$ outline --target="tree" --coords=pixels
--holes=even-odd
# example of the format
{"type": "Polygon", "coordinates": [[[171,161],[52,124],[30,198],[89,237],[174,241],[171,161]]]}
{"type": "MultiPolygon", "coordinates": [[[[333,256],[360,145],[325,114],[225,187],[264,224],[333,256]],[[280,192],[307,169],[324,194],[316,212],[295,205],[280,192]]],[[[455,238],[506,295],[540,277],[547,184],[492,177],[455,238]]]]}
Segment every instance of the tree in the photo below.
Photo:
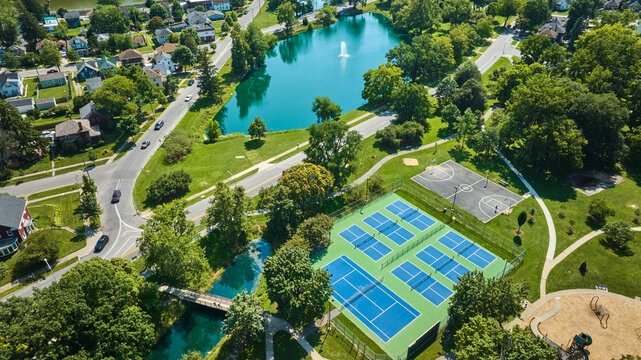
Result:
{"type": "Polygon", "coordinates": [[[179,0],[173,0],[172,3],[172,11],[171,11],[174,18],[174,21],[179,22],[181,21],[185,13],[185,11],[181,4],[179,0]]]}
{"type": "Polygon", "coordinates": [[[117,33],[121,34],[128,31],[129,23],[130,22],[128,18],[118,7],[111,5],[107,5],[96,8],[90,18],[90,29],[93,34],[106,33],[117,33]]]}
{"type": "Polygon", "coordinates": [[[164,85],[163,91],[165,95],[171,98],[173,98],[177,92],[179,87],[178,80],[179,79],[175,76],[168,76],[166,81],[164,85]]]}
{"type": "Polygon", "coordinates": [[[501,16],[506,17],[503,26],[505,28],[510,17],[517,15],[518,12],[522,5],[520,0],[501,0],[497,2],[493,2],[488,5],[486,13],[493,16],[501,16]]]}
{"type": "Polygon", "coordinates": [[[440,106],[445,106],[451,103],[451,100],[456,91],[458,87],[456,82],[453,77],[446,77],[442,80],[441,80],[437,86],[436,91],[434,96],[436,97],[438,101],[440,106]]]}
{"type": "Polygon", "coordinates": [[[204,55],[199,63],[200,71],[198,78],[201,82],[201,86],[199,90],[199,94],[213,103],[216,104],[221,103],[223,94],[222,81],[216,74],[217,70],[215,66],[211,65],[207,57],[204,55]]]}
{"type": "Polygon", "coordinates": [[[388,51],[386,58],[392,65],[396,66],[402,70],[404,76],[414,81],[426,83],[434,81],[447,73],[455,63],[453,55],[453,48],[448,38],[443,37],[433,38],[428,34],[424,34],[413,38],[411,44],[404,42],[388,51]]]}
{"type": "Polygon", "coordinates": [[[182,356],[180,360],[204,360],[204,358],[201,352],[197,351],[190,351],[187,353],[182,355],[182,356]]]}
{"type": "Polygon", "coordinates": [[[188,47],[180,44],[172,54],[171,58],[173,62],[175,62],[179,64],[181,68],[194,65],[196,62],[196,58],[193,53],[188,47]]]}
{"type": "Polygon", "coordinates": [[[3,142],[3,146],[0,146],[0,168],[8,167],[17,168],[27,160],[31,160],[39,153],[44,151],[49,144],[50,140],[42,137],[39,131],[33,128],[31,119],[22,117],[15,108],[3,100],[0,100],[0,133],[4,133],[11,141],[3,142]]]}
{"type": "Polygon", "coordinates": [[[265,136],[265,134],[268,130],[264,121],[259,117],[255,117],[255,118],[250,125],[248,129],[248,133],[252,139],[255,138],[259,140],[265,136]]]}
{"type": "Polygon", "coordinates": [[[2,56],[2,61],[7,68],[10,69],[16,69],[20,67],[20,61],[16,58],[10,53],[9,52],[5,52],[2,56]]]}
{"type": "Polygon", "coordinates": [[[139,129],[139,125],[137,120],[134,115],[128,115],[120,118],[117,123],[117,127],[118,131],[122,132],[126,137],[133,136],[138,133],[139,129]]]}
{"type": "Polygon", "coordinates": [[[532,64],[536,62],[543,64],[551,68],[555,68],[565,62],[565,49],[559,44],[551,42],[549,38],[543,35],[531,35],[520,44],[523,62],[527,64],[532,64]]]}
{"type": "Polygon", "coordinates": [[[641,41],[638,34],[633,30],[620,24],[607,25],[587,33],[579,37],[575,44],[576,48],[572,59],[569,63],[569,73],[576,79],[586,81],[599,66],[603,70],[607,69],[610,74],[608,81],[613,92],[620,97],[624,97],[626,91],[641,73],[641,41]]]}
{"type": "Polygon", "coordinates": [[[469,319],[455,335],[455,344],[453,352],[457,359],[464,360],[487,359],[497,359],[501,358],[510,359],[537,360],[556,360],[556,349],[552,348],[546,341],[535,336],[528,330],[515,327],[510,330],[503,330],[498,322],[494,319],[478,315],[469,319]]]}
{"type": "Polygon", "coordinates": [[[342,108],[338,105],[332,102],[329,98],[325,96],[315,97],[312,103],[312,111],[316,114],[318,123],[321,123],[327,120],[339,120],[342,112],[342,108]]]}
{"type": "Polygon", "coordinates": [[[166,9],[161,5],[157,3],[154,3],[150,8],[149,15],[151,18],[156,17],[160,17],[161,19],[165,19],[168,17],[168,13],[166,9]]]}
{"type": "Polygon", "coordinates": [[[83,184],[81,187],[82,192],[85,193],[91,193],[95,194],[97,191],[97,187],[95,184],[94,180],[86,175],[83,175],[82,180],[83,180],[83,184]]]}
{"type": "Polygon", "coordinates": [[[456,124],[459,117],[460,117],[461,113],[457,106],[453,104],[446,105],[441,111],[441,119],[444,123],[448,124],[448,129],[454,129],[455,124],[456,124]]]}
{"type": "Polygon", "coordinates": [[[211,228],[218,241],[224,242],[227,248],[235,249],[239,246],[244,246],[247,239],[248,219],[246,214],[249,209],[249,199],[245,194],[245,189],[241,186],[237,186],[232,189],[224,182],[219,182],[215,187],[213,196],[210,202],[210,206],[207,210],[205,215],[204,222],[207,227],[211,228]]]}
{"type": "Polygon", "coordinates": [[[607,220],[607,218],[615,215],[615,211],[606,200],[602,199],[594,199],[590,202],[587,214],[587,220],[591,222],[598,227],[605,227],[607,220]]]}
{"type": "Polygon", "coordinates": [[[147,200],[153,203],[160,203],[176,197],[188,191],[191,180],[191,176],[183,170],[176,170],[162,175],[157,179],[151,183],[147,190],[147,200]]]}
{"type": "Polygon", "coordinates": [[[99,216],[103,212],[100,206],[97,201],[95,193],[83,193],[80,199],[80,203],[77,209],[78,213],[83,220],[87,220],[94,217],[99,216]]]}
{"type": "MultiPolygon", "coordinates": [[[[602,0],[576,0],[571,3],[569,7],[568,14],[568,19],[566,25],[566,29],[570,30],[574,28],[578,25],[581,25],[585,21],[596,17],[600,8],[602,8],[604,1],[602,0]]],[[[578,37],[579,33],[574,38],[578,37]]]]}
{"type": "Polygon", "coordinates": [[[331,243],[329,236],[329,234],[333,226],[334,221],[331,217],[325,214],[319,214],[317,215],[306,219],[299,225],[292,239],[296,244],[307,251],[314,252],[328,247],[331,243]]]}
{"type": "Polygon", "coordinates": [[[133,98],[136,91],[136,87],[132,81],[126,77],[121,75],[118,75],[104,80],[103,84],[100,88],[96,90],[93,96],[93,100],[96,106],[97,111],[106,116],[113,117],[119,116],[125,108],[125,107],[133,98]]]}
{"type": "Polygon", "coordinates": [[[547,0],[526,0],[519,12],[519,17],[516,25],[522,30],[527,31],[534,31],[538,26],[546,21],[550,18],[551,12],[547,0]]]}
{"type": "Polygon", "coordinates": [[[612,169],[622,160],[625,149],[625,144],[622,130],[628,121],[629,111],[618,99],[613,93],[602,94],[584,93],[574,97],[566,115],[575,121],[587,143],[583,148],[586,166],[608,169],[612,169]]]}
{"type": "Polygon", "coordinates": [[[468,54],[473,49],[474,45],[475,39],[477,35],[474,29],[471,25],[467,24],[459,24],[452,27],[449,33],[449,37],[453,50],[453,55],[456,62],[460,62],[464,55],[468,54]]]}
{"type": "Polygon", "coordinates": [[[250,69],[258,68],[264,65],[266,53],[269,48],[267,41],[267,39],[258,26],[254,23],[250,23],[247,28],[247,30],[243,32],[246,38],[249,45],[249,52],[251,56],[248,60],[248,65],[250,69]]]}
{"type": "Polygon", "coordinates": [[[365,83],[362,93],[362,98],[372,104],[382,105],[388,103],[392,100],[392,94],[395,89],[403,83],[402,73],[401,69],[388,63],[381,65],[376,69],[371,69],[364,73],[363,78],[365,83]]]}
{"type": "Polygon", "coordinates": [[[239,74],[243,74],[247,72],[251,67],[251,49],[245,32],[238,26],[233,29],[231,33],[232,43],[232,69],[235,73],[239,74]]]}
{"type": "Polygon", "coordinates": [[[637,127],[626,134],[626,138],[627,152],[625,156],[625,162],[626,166],[630,169],[638,172],[641,168],[641,163],[637,160],[641,158],[641,128],[637,127]]]}
{"type": "Polygon", "coordinates": [[[284,24],[287,33],[291,35],[294,27],[297,22],[295,15],[294,8],[292,4],[288,1],[280,5],[277,9],[277,21],[284,24]]]}
{"type": "Polygon", "coordinates": [[[155,30],[164,28],[166,27],[161,17],[157,16],[153,16],[149,21],[146,26],[147,30],[152,31],[150,32],[155,32],[155,30]]]}
{"type": "Polygon", "coordinates": [[[74,63],[79,61],[81,58],[79,54],[74,50],[73,49],[69,49],[67,52],[67,59],[70,63],[74,63]]]}
{"type": "Polygon", "coordinates": [[[482,82],[482,76],[475,63],[471,61],[467,61],[461,65],[457,70],[454,75],[454,79],[458,87],[460,87],[466,82],[471,79],[474,79],[479,82],[482,82]]]}
{"type": "Polygon", "coordinates": [[[432,30],[438,26],[442,20],[441,13],[441,8],[436,0],[393,0],[391,6],[391,11],[395,29],[399,28],[400,30],[419,34],[425,31],[432,30]]]}
{"type": "Polygon", "coordinates": [[[457,91],[454,95],[452,101],[462,112],[468,108],[470,108],[475,111],[484,111],[486,106],[487,92],[483,84],[475,79],[470,79],[465,82],[457,91]]]}
{"type": "Polygon", "coordinates": [[[524,209],[521,213],[520,212],[517,219],[518,227],[517,234],[520,234],[522,225],[524,225],[527,220],[527,214],[524,209]]]}
{"type": "Polygon", "coordinates": [[[354,170],[354,166],[349,166],[356,158],[362,137],[357,131],[350,131],[347,125],[337,121],[330,120],[319,124],[312,124],[309,129],[309,141],[310,145],[305,151],[308,162],[325,167],[334,176],[335,185],[342,186],[349,176],[354,170]]]}
{"type": "Polygon", "coordinates": [[[171,163],[177,161],[185,156],[190,153],[191,149],[191,140],[190,136],[187,132],[180,130],[176,130],[171,133],[167,137],[163,146],[165,149],[165,158],[167,162],[171,163]]]}
{"type": "Polygon", "coordinates": [[[314,269],[307,253],[302,249],[287,247],[283,247],[265,261],[263,276],[267,285],[267,294],[270,300],[277,303],[280,311],[294,324],[302,324],[313,320],[322,315],[325,309],[325,304],[331,295],[330,277],[326,270],[314,269]]]}
{"type": "Polygon", "coordinates": [[[266,238],[281,241],[290,237],[294,232],[301,220],[302,216],[302,212],[299,206],[294,202],[290,196],[290,190],[286,186],[280,185],[276,185],[271,192],[271,200],[269,203],[269,211],[267,215],[268,219],[266,229],[264,234],[266,238]]]}
{"type": "Polygon", "coordinates": [[[415,144],[420,143],[425,130],[424,126],[414,121],[408,121],[401,124],[394,124],[387,127],[376,132],[375,136],[379,141],[381,146],[391,149],[396,149],[415,144]]]}
{"type": "Polygon", "coordinates": [[[187,27],[180,32],[180,44],[185,46],[189,48],[195,56],[198,52],[198,45],[200,42],[200,38],[196,30],[191,27],[187,27]]]}
{"type": "Polygon", "coordinates": [[[324,200],[334,186],[334,179],[328,170],[321,166],[310,163],[301,163],[290,168],[279,178],[278,183],[286,186],[289,190],[289,197],[298,205],[308,209],[313,207],[324,200]]]}
{"type": "Polygon", "coordinates": [[[416,83],[405,83],[396,88],[392,95],[392,109],[396,112],[397,116],[396,123],[403,123],[409,121],[414,121],[423,124],[427,124],[426,120],[431,115],[432,101],[428,91],[424,86],[416,83]]]}
{"type": "Polygon", "coordinates": [[[198,235],[195,229],[195,224],[187,219],[184,202],[177,201],[165,204],[156,207],[152,216],[141,228],[143,229],[142,236],[137,240],[140,251],[145,258],[145,264],[159,282],[180,288],[197,288],[202,285],[204,276],[209,269],[203,250],[196,241],[198,235]]]}
{"type": "Polygon", "coordinates": [[[635,240],[635,236],[633,232],[630,228],[629,224],[623,221],[616,221],[608,224],[604,226],[603,230],[606,236],[606,243],[616,251],[619,252],[624,252],[629,250],[628,243],[635,240]]]}
{"type": "Polygon", "coordinates": [[[51,232],[36,232],[29,237],[29,241],[21,244],[13,271],[17,278],[18,277],[27,274],[45,266],[43,259],[46,258],[49,263],[55,263],[59,257],[59,245],[55,238],[53,237],[51,232]]]}
{"type": "Polygon", "coordinates": [[[336,8],[332,6],[326,5],[318,11],[316,17],[320,22],[323,26],[327,26],[331,25],[334,21],[336,14],[336,8]]]}
{"type": "Polygon", "coordinates": [[[232,302],[223,322],[223,330],[225,334],[229,336],[232,343],[237,352],[241,350],[245,345],[263,336],[265,324],[265,320],[263,316],[263,310],[260,299],[254,294],[244,290],[235,296],[232,302]]]}
{"type": "Polygon", "coordinates": [[[486,20],[481,20],[477,22],[475,29],[476,32],[481,39],[487,39],[491,37],[494,31],[492,20],[488,19],[484,19],[486,20]]]}
{"type": "Polygon", "coordinates": [[[15,18],[5,17],[0,17],[0,44],[5,47],[8,47],[12,45],[16,42],[18,35],[18,31],[17,22],[15,18]]]}
{"type": "Polygon", "coordinates": [[[504,103],[508,101],[512,95],[512,92],[520,85],[526,82],[531,77],[536,74],[543,74],[547,73],[546,68],[542,65],[538,63],[534,63],[531,65],[517,64],[511,69],[504,71],[498,79],[494,89],[493,94],[500,102],[504,103]]]}
{"type": "Polygon", "coordinates": [[[46,30],[42,27],[40,25],[37,18],[31,13],[27,12],[23,12],[19,17],[20,27],[21,32],[24,39],[26,41],[33,47],[40,41],[44,39],[47,34],[46,30]]]}
{"type": "Polygon", "coordinates": [[[222,134],[222,130],[218,121],[212,119],[208,124],[207,128],[207,132],[206,132],[208,140],[211,143],[218,141],[218,140],[222,134]]]}
{"type": "Polygon", "coordinates": [[[97,3],[99,5],[112,5],[117,7],[120,6],[120,0],[98,0],[97,3]]]}
{"type": "Polygon", "coordinates": [[[505,277],[493,278],[486,278],[481,272],[476,271],[465,274],[459,278],[459,282],[453,286],[454,293],[450,298],[450,304],[448,310],[450,321],[444,333],[442,341],[445,349],[449,350],[453,348],[455,340],[455,335],[464,324],[468,323],[470,319],[478,315],[488,318],[494,318],[500,323],[520,314],[523,309],[521,304],[522,300],[526,298],[528,291],[525,283],[516,283],[513,279],[505,277]]]}
{"type": "Polygon", "coordinates": [[[452,0],[454,1],[443,2],[443,10],[442,12],[443,20],[447,21],[453,24],[459,24],[467,22],[470,18],[472,10],[472,3],[468,0],[452,0]]]}
{"type": "Polygon", "coordinates": [[[454,125],[454,130],[456,131],[461,147],[466,143],[467,138],[480,130],[479,125],[479,119],[475,113],[468,107],[463,114],[463,115],[458,117],[456,122],[454,125]]]}

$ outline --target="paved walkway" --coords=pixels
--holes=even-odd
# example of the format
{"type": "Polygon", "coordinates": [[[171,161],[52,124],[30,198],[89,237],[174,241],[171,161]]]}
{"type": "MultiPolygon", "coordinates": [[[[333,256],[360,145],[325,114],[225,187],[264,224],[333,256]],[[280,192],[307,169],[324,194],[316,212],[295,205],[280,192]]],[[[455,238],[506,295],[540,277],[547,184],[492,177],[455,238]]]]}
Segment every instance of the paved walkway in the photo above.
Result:
{"type": "Polygon", "coordinates": [[[274,348],[273,337],[276,332],[283,330],[289,333],[303,348],[310,355],[313,360],[328,360],[321,356],[307,341],[304,334],[294,329],[290,323],[280,318],[267,314],[266,316],[267,324],[265,332],[266,340],[266,360],[274,360],[274,348]]]}
{"type": "Polygon", "coordinates": [[[61,193],[55,194],[48,196],[31,200],[27,198],[27,203],[32,202],[37,202],[46,200],[62,196],[75,193],[80,192],[83,190],[81,189],[78,189],[74,190],[61,193]]]}

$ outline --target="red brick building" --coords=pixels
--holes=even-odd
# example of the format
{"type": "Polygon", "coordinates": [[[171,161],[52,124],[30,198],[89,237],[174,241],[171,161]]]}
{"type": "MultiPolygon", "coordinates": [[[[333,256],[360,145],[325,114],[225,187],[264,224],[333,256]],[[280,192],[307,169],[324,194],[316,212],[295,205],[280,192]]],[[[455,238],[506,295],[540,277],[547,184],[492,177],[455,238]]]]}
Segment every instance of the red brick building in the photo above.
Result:
{"type": "Polygon", "coordinates": [[[23,199],[7,195],[0,195],[0,259],[11,255],[17,251],[20,243],[26,238],[29,233],[35,229],[31,216],[27,208],[27,202],[23,199]]]}

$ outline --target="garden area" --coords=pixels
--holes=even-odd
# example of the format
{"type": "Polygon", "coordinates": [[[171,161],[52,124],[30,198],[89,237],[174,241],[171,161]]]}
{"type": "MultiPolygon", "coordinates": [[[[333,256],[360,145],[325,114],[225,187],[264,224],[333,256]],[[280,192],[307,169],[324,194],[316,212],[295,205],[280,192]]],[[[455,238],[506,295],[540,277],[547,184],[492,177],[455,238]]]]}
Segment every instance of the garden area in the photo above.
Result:
{"type": "Polygon", "coordinates": [[[53,227],[67,227],[79,231],[84,231],[84,223],[78,214],[76,214],[76,209],[80,202],[80,193],[77,192],[40,201],[30,202],[28,207],[36,227],[42,229],[53,227]]]}

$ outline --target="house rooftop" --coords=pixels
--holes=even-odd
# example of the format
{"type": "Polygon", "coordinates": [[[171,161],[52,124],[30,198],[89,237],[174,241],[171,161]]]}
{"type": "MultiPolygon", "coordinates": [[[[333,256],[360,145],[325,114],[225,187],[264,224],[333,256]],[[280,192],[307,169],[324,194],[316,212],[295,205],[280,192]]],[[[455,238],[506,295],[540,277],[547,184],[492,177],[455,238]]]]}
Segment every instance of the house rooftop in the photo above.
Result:
{"type": "Polygon", "coordinates": [[[16,107],[28,105],[33,105],[34,103],[34,99],[31,97],[27,98],[15,99],[10,100],[6,100],[6,102],[14,107],[16,107]]]}
{"type": "Polygon", "coordinates": [[[40,82],[44,81],[53,80],[63,78],[65,77],[65,74],[62,72],[54,72],[56,73],[52,73],[42,74],[38,76],[40,82]]]}
{"type": "Polygon", "coordinates": [[[101,87],[103,83],[102,79],[99,77],[94,77],[86,79],[86,84],[87,90],[95,90],[101,87]]]}
{"type": "Polygon", "coordinates": [[[175,43],[166,43],[156,48],[156,51],[159,52],[169,53],[173,53],[179,45],[175,43]]]}
{"type": "Polygon", "coordinates": [[[45,98],[36,100],[36,104],[39,105],[53,103],[55,102],[55,98],[53,97],[49,97],[45,98]]]}
{"type": "Polygon", "coordinates": [[[132,59],[142,57],[142,53],[139,51],[135,49],[127,49],[119,54],[120,61],[121,60],[132,59]]]}
{"type": "Polygon", "coordinates": [[[138,36],[133,36],[132,40],[134,43],[143,42],[145,41],[144,36],[140,35],[136,35],[138,36]]]}
{"type": "Polygon", "coordinates": [[[95,130],[91,128],[90,123],[88,119],[72,119],[61,123],[55,126],[55,134],[56,138],[87,132],[89,132],[89,135],[93,137],[94,136],[100,135],[100,132],[95,130]]]}
{"type": "Polygon", "coordinates": [[[26,206],[26,200],[8,195],[0,195],[0,226],[3,226],[11,228],[19,228],[26,206]]]}
{"type": "Polygon", "coordinates": [[[151,79],[157,78],[161,78],[162,76],[158,70],[154,69],[143,69],[145,75],[151,79]]]}

